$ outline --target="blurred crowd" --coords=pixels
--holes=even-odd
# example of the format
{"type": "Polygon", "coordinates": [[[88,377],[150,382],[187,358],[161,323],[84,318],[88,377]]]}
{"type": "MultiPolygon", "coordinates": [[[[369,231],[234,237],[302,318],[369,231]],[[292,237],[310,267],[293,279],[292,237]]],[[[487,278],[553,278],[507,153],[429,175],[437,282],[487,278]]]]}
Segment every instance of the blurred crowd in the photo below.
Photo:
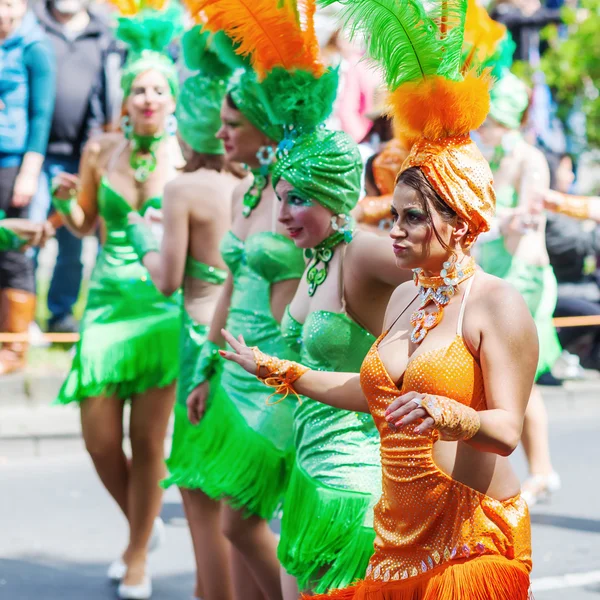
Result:
{"type": "MultiPolygon", "coordinates": [[[[76,0],[0,0],[0,209],[7,218],[27,217],[36,223],[49,220],[56,231],[57,255],[46,298],[49,320],[41,326],[54,333],[76,333],[79,327],[73,309],[81,292],[83,272],[82,241],[63,227],[51,207],[51,185],[58,172],[77,173],[83,147],[94,133],[118,128],[121,119],[120,70],[126,54],[110,33],[114,12],[107,4],[76,0]]],[[[551,188],[565,193],[577,190],[577,171],[582,153],[586,151],[584,127],[565,128],[556,116],[556,103],[539,67],[545,44],[541,30],[548,24],[561,24],[561,0],[501,0],[486,6],[491,15],[509,29],[516,44],[515,59],[526,63],[530,73],[529,106],[518,128],[526,141],[543,152],[549,168],[551,188]]],[[[320,43],[329,62],[340,64],[341,80],[337,102],[330,125],[348,132],[360,145],[365,163],[364,189],[368,199],[389,195],[390,180],[383,182],[385,170],[373,168],[393,156],[392,165],[401,160],[404,150],[394,146],[393,126],[385,115],[386,95],[375,72],[362,59],[362,49],[349,41],[337,27],[336,7],[317,12],[317,29],[320,43]]],[[[558,299],[554,316],[600,315],[600,280],[598,266],[600,231],[595,222],[544,212],[546,250],[558,282],[558,299]]],[[[33,324],[37,302],[36,286],[37,250],[0,252],[0,332],[27,333],[33,324]]],[[[600,327],[562,327],[558,332],[563,349],[561,368],[554,372],[561,377],[578,377],[582,367],[600,370],[600,327]]],[[[0,351],[0,374],[20,369],[25,365],[27,342],[5,342],[0,351]]],[[[509,143],[509,129],[498,131],[493,147],[509,143]]],[[[383,217],[370,225],[385,233],[387,222],[383,217]]],[[[561,381],[548,373],[541,383],[556,384],[561,381]]],[[[540,215],[540,208],[531,205],[531,215],[540,215]]],[[[577,109],[573,107],[573,124],[578,122],[577,109]]]]}

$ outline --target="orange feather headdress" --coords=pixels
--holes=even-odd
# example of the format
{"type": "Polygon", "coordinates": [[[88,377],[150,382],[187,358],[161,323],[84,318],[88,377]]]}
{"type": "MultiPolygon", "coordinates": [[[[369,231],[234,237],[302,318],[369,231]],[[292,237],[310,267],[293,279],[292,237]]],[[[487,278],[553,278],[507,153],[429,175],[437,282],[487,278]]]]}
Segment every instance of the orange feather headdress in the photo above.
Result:
{"type": "Polygon", "coordinates": [[[342,0],[344,20],[350,27],[353,34],[360,33],[364,35],[368,53],[382,68],[390,93],[390,109],[397,131],[412,147],[402,169],[418,166],[443,200],[469,224],[468,242],[472,242],[481,233],[488,230],[495,210],[495,196],[492,185],[492,176],[489,166],[468,135],[483,123],[489,111],[491,78],[487,72],[479,73],[473,70],[463,73],[463,49],[467,0],[440,0],[425,3],[420,0],[342,0]]]}

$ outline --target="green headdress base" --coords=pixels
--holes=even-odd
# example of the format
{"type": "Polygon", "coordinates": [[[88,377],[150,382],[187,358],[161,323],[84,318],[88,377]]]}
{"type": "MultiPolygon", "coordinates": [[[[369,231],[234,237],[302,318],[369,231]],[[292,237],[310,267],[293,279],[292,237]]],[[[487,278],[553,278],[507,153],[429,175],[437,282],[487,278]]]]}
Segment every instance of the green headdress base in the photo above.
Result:
{"type": "Polygon", "coordinates": [[[340,131],[333,131],[320,127],[311,133],[301,135],[295,140],[291,149],[278,152],[278,159],[273,170],[273,183],[275,187],[282,177],[294,187],[335,214],[347,214],[353,209],[359,198],[361,188],[362,160],[357,146],[348,135],[340,131]]]}
{"type": "Polygon", "coordinates": [[[194,151],[207,154],[225,154],[222,142],[215,137],[221,125],[220,112],[221,104],[227,89],[227,83],[231,73],[231,68],[223,62],[218,53],[218,46],[211,41],[209,32],[201,32],[201,26],[196,26],[184,34],[182,41],[183,52],[186,65],[190,70],[198,70],[197,74],[190,76],[183,84],[177,107],[177,115],[181,137],[194,151]]]}
{"type": "Polygon", "coordinates": [[[494,85],[490,93],[490,110],[489,115],[497,122],[511,129],[519,129],[521,124],[524,113],[529,103],[529,96],[527,87],[519,78],[509,71],[505,71],[503,75],[494,85]]]}

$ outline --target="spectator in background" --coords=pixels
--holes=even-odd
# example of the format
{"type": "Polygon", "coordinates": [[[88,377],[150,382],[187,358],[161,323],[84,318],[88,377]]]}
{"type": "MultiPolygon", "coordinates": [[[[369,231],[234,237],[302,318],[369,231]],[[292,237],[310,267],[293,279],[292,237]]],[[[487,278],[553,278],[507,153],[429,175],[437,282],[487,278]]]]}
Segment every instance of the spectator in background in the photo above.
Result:
{"type": "MultiPolygon", "coordinates": [[[[47,144],[55,94],[55,63],[52,50],[34,15],[27,11],[27,2],[23,0],[0,0],[0,208],[8,218],[21,218],[27,216],[28,206],[37,189],[47,144]]],[[[27,255],[17,251],[0,252],[0,331],[26,334],[35,312],[35,291],[33,262],[27,255]]],[[[4,343],[0,351],[0,375],[19,370],[25,365],[27,346],[25,342],[4,343]]]]}
{"type": "Polygon", "coordinates": [[[539,64],[540,46],[540,37],[539,33],[542,28],[551,23],[561,23],[560,8],[549,8],[541,5],[540,0],[500,0],[491,11],[491,17],[506,26],[516,44],[514,59],[530,62],[535,66],[539,64]]]}
{"type": "MultiPolygon", "coordinates": [[[[31,219],[41,222],[47,218],[51,206],[49,186],[58,172],[77,173],[82,149],[88,138],[100,132],[115,120],[114,112],[119,103],[114,100],[119,86],[119,72],[121,61],[109,26],[88,8],[88,0],[51,0],[39,3],[37,15],[53,46],[57,59],[57,96],[44,170],[43,182],[32,206],[31,219]]],[[[81,285],[83,267],[81,258],[82,240],[76,237],[65,227],[59,227],[57,231],[58,255],[48,294],[48,308],[51,314],[47,329],[56,332],[75,332],[78,327],[72,313],[81,285]]]]}
{"type": "MultiPolygon", "coordinates": [[[[600,226],[592,221],[579,219],[555,213],[549,213],[547,222],[546,241],[548,251],[558,282],[558,300],[554,315],[560,317],[600,315],[600,293],[597,261],[600,254],[600,226]]],[[[600,370],[600,327],[569,327],[558,330],[559,338],[563,347],[576,351],[584,367],[600,370]],[[586,338],[588,342],[587,351],[582,352],[580,345],[586,338]]],[[[573,164],[569,155],[547,157],[552,167],[551,188],[560,192],[568,193],[574,180],[573,164]]]]}

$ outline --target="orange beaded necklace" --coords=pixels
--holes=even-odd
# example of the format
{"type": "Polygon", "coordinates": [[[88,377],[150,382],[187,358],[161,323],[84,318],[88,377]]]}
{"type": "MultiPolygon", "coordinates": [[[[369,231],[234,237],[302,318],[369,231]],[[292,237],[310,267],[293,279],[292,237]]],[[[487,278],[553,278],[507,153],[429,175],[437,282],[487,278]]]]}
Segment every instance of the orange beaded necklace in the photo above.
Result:
{"type": "Polygon", "coordinates": [[[439,276],[426,277],[421,268],[413,269],[413,281],[419,289],[420,304],[416,311],[411,316],[410,321],[412,328],[410,338],[415,345],[421,343],[429,331],[438,325],[442,320],[444,308],[456,292],[460,284],[474,275],[476,268],[475,260],[471,257],[467,257],[465,265],[448,262],[443,262],[443,268],[439,276]],[[435,304],[435,309],[430,313],[424,309],[430,304],[435,304]]]}

